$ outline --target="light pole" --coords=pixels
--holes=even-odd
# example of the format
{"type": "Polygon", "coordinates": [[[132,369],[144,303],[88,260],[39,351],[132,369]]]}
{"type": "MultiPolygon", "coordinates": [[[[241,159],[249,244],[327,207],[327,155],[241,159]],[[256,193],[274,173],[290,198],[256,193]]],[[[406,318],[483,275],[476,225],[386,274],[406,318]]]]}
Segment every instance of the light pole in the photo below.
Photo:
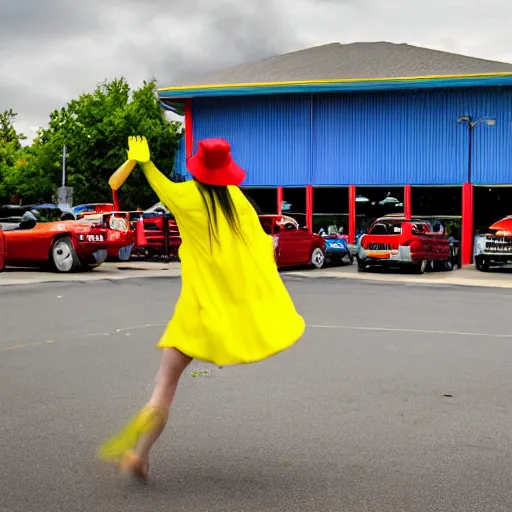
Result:
{"type": "Polygon", "coordinates": [[[461,250],[461,262],[462,266],[468,265],[472,262],[473,244],[473,222],[474,213],[473,196],[472,171],[473,132],[477,125],[484,123],[488,126],[493,126],[497,123],[495,118],[483,117],[475,120],[470,116],[463,116],[458,119],[458,123],[466,123],[468,126],[468,153],[467,176],[467,180],[462,187],[462,220],[461,233],[462,237],[461,250]]]}
{"type": "Polygon", "coordinates": [[[463,116],[458,119],[458,123],[467,123],[469,131],[468,142],[468,158],[467,181],[469,183],[471,183],[472,173],[472,161],[473,139],[473,133],[476,126],[484,122],[488,126],[494,126],[496,123],[496,118],[484,117],[475,120],[470,116],[463,116]]]}
{"type": "Polygon", "coordinates": [[[66,145],[63,146],[62,157],[62,187],[65,187],[66,183],[66,166],[67,150],[66,145]]]}

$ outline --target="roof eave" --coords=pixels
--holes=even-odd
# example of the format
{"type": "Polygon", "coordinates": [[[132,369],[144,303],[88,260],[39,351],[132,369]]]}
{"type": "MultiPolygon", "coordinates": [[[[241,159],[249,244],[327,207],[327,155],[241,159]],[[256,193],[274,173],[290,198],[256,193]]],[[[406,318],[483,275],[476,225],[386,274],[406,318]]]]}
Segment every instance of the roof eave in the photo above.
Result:
{"type": "Polygon", "coordinates": [[[377,91],[446,88],[481,87],[512,86],[512,72],[490,74],[420,77],[369,79],[323,80],[319,81],[284,82],[240,84],[204,85],[161,88],[157,92],[159,98],[176,100],[188,98],[234,96],[250,96],[284,94],[377,91]]]}

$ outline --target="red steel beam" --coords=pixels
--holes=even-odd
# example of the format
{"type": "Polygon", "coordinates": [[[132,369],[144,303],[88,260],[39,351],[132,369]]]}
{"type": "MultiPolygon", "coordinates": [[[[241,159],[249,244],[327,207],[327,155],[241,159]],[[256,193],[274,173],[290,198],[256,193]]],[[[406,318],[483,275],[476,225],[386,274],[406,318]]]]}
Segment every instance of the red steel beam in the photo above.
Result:
{"type": "Polygon", "coordinates": [[[306,226],[309,232],[313,232],[313,189],[312,185],[307,185],[306,190],[306,226]]]}
{"type": "Polygon", "coordinates": [[[192,107],[192,99],[185,99],[184,102],[185,126],[185,147],[186,159],[190,158],[193,154],[193,130],[192,107]]]}
{"type": "Polygon", "coordinates": [[[349,203],[348,208],[349,212],[348,225],[348,231],[349,243],[355,243],[356,229],[356,185],[350,185],[348,190],[349,196],[349,203]]]}
{"type": "Polygon", "coordinates": [[[411,185],[405,185],[404,190],[404,215],[406,220],[411,220],[412,214],[411,185]]]}
{"type": "Polygon", "coordinates": [[[470,183],[464,183],[462,187],[462,227],[461,232],[462,236],[461,253],[461,264],[464,266],[471,264],[473,248],[473,223],[474,207],[473,203],[474,199],[473,190],[473,185],[470,183]]]}
{"type": "Polygon", "coordinates": [[[282,214],[283,193],[283,187],[277,187],[277,214],[280,215],[282,214]]]}

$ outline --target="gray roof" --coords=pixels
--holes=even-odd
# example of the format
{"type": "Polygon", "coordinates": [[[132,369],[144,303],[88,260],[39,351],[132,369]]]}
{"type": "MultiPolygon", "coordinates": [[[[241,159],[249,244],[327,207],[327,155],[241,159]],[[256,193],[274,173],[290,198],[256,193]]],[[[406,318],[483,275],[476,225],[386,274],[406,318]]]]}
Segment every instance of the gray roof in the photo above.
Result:
{"type": "Polygon", "coordinates": [[[333,79],[396,78],[446,75],[464,75],[512,72],[512,64],[503,63],[470,57],[403,44],[396,44],[384,42],[343,44],[333,43],[264,59],[213,72],[175,85],[181,86],[303,81],[333,79]]]}

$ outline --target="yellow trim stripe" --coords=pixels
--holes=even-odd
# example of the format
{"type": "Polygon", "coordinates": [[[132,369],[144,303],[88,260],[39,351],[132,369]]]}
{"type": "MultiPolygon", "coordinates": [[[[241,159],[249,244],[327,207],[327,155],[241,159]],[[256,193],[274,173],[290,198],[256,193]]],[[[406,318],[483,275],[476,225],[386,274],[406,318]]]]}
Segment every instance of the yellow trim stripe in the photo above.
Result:
{"type": "Polygon", "coordinates": [[[495,78],[512,76],[512,72],[501,72],[499,73],[488,73],[457,75],[433,75],[410,77],[380,78],[364,78],[332,79],[311,80],[297,81],[271,82],[240,83],[222,84],[212,84],[181,86],[159,88],[156,90],[160,92],[169,91],[180,91],[204,89],[217,89],[247,87],[265,87],[280,86],[303,85],[331,84],[381,82],[401,82],[427,80],[455,79],[470,78],[495,78]]]}

